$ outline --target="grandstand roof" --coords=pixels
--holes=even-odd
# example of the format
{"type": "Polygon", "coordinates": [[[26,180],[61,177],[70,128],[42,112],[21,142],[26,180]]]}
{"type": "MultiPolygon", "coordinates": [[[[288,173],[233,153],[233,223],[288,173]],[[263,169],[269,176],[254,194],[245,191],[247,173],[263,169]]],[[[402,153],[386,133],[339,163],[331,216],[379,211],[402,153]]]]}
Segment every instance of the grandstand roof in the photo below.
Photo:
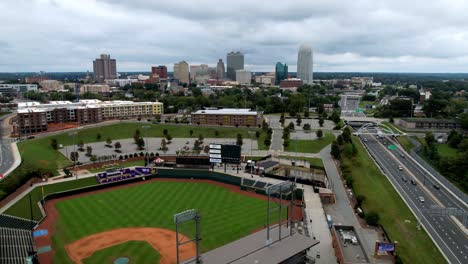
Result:
{"type": "Polygon", "coordinates": [[[260,231],[223,246],[210,251],[202,255],[202,260],[204,264],[221,263],[279,263],[301,252],[318,244],[319,242],[308,237],[297,233],[292,236],[289,236],[289,231],[284,225],[284,230],[282,227],[282,240],[278,241],[279,233],[277,227],[270,230],[271,239],[275,242],[266,247],[266,228],[260,231]]]}

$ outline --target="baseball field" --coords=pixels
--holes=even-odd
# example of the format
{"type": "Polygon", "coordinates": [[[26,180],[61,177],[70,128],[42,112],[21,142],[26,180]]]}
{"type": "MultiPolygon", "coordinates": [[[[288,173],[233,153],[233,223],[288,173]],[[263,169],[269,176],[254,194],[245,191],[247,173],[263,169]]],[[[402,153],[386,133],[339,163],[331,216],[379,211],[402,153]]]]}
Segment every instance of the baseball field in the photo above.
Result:
{"type": "MultiPolygon", "coordinates": [[[[204,180],[152,180],[143,184],[132,184],[105,190],[52,200],[46,203],[47,218],[38,229],[48,229],[51,234],[52,247],[55,252],[53,259],[53,263],[111,263],[118,258],[123,257],[130,259],[130,263],[173,263],[175,246],[173,214],[189,209],[197,209],[201,214],[202,238],[201,251],[205,252],[243,237],[264,226],[266,219],[266,201],[264,196],[242,191],[238,187],[204,180]]],[[[188,237],[193,237],[192,227],[184,226],[181,232],[188,237]]],[[[194,245],[187,244],[184,255],[192,257],[194,245]]]]}

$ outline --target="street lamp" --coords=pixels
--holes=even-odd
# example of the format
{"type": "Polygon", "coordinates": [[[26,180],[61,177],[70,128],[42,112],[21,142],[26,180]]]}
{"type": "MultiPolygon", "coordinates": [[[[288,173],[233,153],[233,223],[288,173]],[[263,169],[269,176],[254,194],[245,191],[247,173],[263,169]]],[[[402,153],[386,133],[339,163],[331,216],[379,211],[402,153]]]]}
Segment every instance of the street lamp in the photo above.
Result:
{"type": "Polygon", "coordinates": [[[73,136],[74,155],[74,167],[73,171],[75,174],[76,179],[78,179],[76,171],[76,166],[78,155],[76,155],[76,148],[75,139],[78,132],[74,131],[74,132],[69,133],[69,136],[73,136]]]}
{"type": "Polygon", "coordinates": [[[146,146],[145,162],[147,166],[149,160],[148,157],[148,150],[149,148],[148,143],[147,130],[152,127],[148,125],[144,125],[143,127],[142,125],[142,128],[145,132],[145,137],[146,141],[145,148],[146,146]]]}
{"type": "MultiPolygon", "coordinates": [[[[248,131],[248,132],[250,139],[250,158],[253,159],[252,154],[252,143],[253,141],[252,136],[256,133],[253,131],[248,131]]],[[[253,167],[251,162],[251,177],[253,177],[253,167]]]]}

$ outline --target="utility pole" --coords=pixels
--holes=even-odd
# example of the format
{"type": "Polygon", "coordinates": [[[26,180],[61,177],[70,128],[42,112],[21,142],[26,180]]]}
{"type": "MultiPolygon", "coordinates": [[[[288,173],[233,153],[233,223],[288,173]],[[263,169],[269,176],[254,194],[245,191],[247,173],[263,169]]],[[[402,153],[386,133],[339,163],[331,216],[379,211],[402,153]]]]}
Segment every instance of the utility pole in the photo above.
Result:
{"type": "Polygon", "coordinates": [[[141,127],[143,128],[141,129],[144,129],[145,133],[146,144],[145,145],[146,150],[145,159],[146,162],[144,163],[149,163],[148,160],[148,148],[149,150],[148,142],[147,131],[150,127],[149,125],[145,125],[141,127]]]}

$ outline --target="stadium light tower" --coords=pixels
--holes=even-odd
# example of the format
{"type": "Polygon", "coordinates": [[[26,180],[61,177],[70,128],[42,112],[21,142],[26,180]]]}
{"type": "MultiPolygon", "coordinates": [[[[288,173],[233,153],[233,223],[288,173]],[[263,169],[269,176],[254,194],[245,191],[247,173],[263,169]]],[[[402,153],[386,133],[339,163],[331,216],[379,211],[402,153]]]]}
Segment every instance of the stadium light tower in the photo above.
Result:
{"type": "Polygon", "coordinates": [[[201,238],[200,221],[201,217],[199,213],[194,209],[190,209],[176,214],[174,216],[174,222],[176,226],[176,246],[177,264],[181,263],[180,262],[179,255],[179,246],[188,243],[195,241],[196,251],[195,263],[202,263],[200,253],[200,244],[201,238]],[[179,224],[187,222],[192,220],[196,221],[195,222],[195,237],[186,241],[179,241],[179,224]]]}
{"type": "Polygon", "coordinates": [[[145,145],[146,149],[145,160],[147,165],[149,162],[149,156],[148,158],[149,154],[148,155],[149,148],[148,143],[147,130],[152,127],[148,125],[144,125],[143,127],[142,125],[142,128],[145,132],[145,137],[146,141],[145,145]]]}

